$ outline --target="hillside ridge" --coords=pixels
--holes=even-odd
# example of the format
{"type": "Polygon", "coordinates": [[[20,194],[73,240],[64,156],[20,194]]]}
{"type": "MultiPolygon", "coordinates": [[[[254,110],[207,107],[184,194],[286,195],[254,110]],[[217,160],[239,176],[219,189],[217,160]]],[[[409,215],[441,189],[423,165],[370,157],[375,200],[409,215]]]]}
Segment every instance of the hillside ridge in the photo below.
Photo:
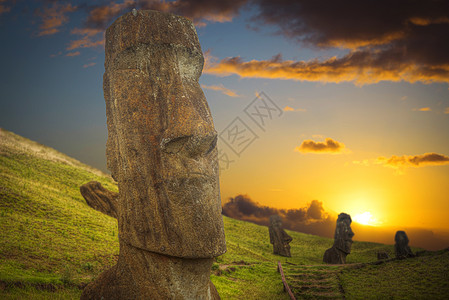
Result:
{"type": "MultiPolygon", "coordinates": [[[[57,151],[1,129],[0,134],[0,246],[0,299],[79,299],[81,288],[105,270],[115,264],[118,256],[117,220],[89,208],[79,191],[81,185],[93,180],[100,182],[107,189],[117,192],[117,187],[112,178],[57,151]]],[[[211,279],[223,299],[289,299],[283,289],[281,279],[276,267],[279,260],[284,265],[311,266],[319,269],[332,270],[334,266],[322,265],[322,258],[325,250],[332,245],[334,240],[317,236],[286,230],[293,239],[291,243],[291,258],[273,255],[267,227],[223,217],[227,244],[227,253],[215,259],[211,272],[211,279]]],[[[346,261],[351,264],[375,262],[377,251],[395,252],[392,245],[355,241],[346,261]]],[[[442,281],[440,274],[449,270],[436,258],[434,277],[438,286],[442,281]]],[[[351,282],[353,275],[349,274],[346,278],[337,276],[345,290],[345,295],[349,295],[354,288],[351,282]]],[[[411,264],[416,260],[410,260],[400,263],[411,264]]],[[[419,273],[419,265],[414,264],[414,269],[419,273]]],[[[422,287],[414,281],[410,286],[422,287]]]]}

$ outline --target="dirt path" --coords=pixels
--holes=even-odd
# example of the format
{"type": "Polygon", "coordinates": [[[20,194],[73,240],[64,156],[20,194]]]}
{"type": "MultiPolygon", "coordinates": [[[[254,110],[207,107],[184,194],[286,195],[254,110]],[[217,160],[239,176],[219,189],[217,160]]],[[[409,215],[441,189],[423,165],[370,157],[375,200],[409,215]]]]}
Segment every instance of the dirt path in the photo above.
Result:
{"type": "Polygon", "coordinates": [[[287,281],[292,291],[297,299],[345,299],[344,292],[341,286],[338,277],[338,273],[346,266],[340,265],[298,265],[286,264],[283,266],[287,281]]]}

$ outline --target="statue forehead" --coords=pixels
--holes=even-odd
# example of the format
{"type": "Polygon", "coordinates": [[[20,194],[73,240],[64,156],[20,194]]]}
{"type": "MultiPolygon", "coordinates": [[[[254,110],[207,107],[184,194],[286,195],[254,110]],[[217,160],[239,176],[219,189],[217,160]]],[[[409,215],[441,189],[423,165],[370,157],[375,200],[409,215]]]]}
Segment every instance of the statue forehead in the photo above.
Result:
{"type": "Polygon", "coordinates": [[[270,221],[273,222],[281,222],[282,220],[280,216],[278,215],[274,215],[270,216],[270,221]]]}
{"type": "Polygon", "coordinates": [[[149,45],[153,47],[157,47],[157,45],[171,45],[174,47],[189,49],[193,52],[202,53],[201,49],[194,25],[191,21],[185,18],[155,11],[148,10],[146,11],[138,11],[136,15],[129,13],[122,16],[115,21],[106,31],[106,48],[105,67],[108,68],[109,64],[114,61],[116,56],[126,50],[140,47],[143,45],[149,45]],[[165,29],[170,27],[170,31],[165,29]]]}
{"type": "Polygon", "coordinates": [[[169,70],[164,67],[169,60],[176,61],[180,71],[184,71],[185,68],[195,69],[195,73],[201,73],[204,62],[203,54],[197,49],[193,49],[178,45],[170,44],[137,44],[116,54],[112,60],[108,63],[108,69],[139,69],[143,70],[150,65],[153,67],[158,66],[160,71],[169,70]]]}

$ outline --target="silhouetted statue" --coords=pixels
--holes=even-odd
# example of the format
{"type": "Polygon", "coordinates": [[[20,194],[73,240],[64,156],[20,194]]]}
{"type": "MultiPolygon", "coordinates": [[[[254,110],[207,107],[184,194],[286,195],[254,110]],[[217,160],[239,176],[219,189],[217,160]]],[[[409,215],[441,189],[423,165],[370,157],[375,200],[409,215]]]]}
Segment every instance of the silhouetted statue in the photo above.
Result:
{"type": "Polygon", "coordinates": [[[107,30],[105,36],[105,59],[104,90],[108,129],[107,162],[113,178],[118,182],[118,218],[120,250],[118,261],[114,267],[104,272],[84,289],[81,299],[219,299],[219,295],[210,280],[210,271],[214,258],[226,252],[226,248],[219,190],[217,142],[217,136],[207,102],[198,82],[203,67],[204,59],[195,29],[191,21],[182,17],[155,11],[133,11],[118,18],[107,30]]]}
{"type": "Polygon", "coordinates": [[[291,257],[290,248],[289,244],[292,240],[292,237],[289,236],[282,227],[282,218],[278,215],[271,215],[270,218],[269,232],[270,238],[270,243],[273,244],[273,254],[277,254],[282,256],[291,257]]]}
{"type": "Polygon", "coordinates": [[[397,231],[395,235],[395,250],[396,258],[402,259],[404,258],[413,257],[415,256],[408,245],[409,241],[407,234],[403,231],[397,231]]]}
{"type": "Polygon", "coordinates": [[[341,213],[338,217],[336,224],[336,228],[334,238],[334,242],[333,246],[325,251],[323,259],[323,262],[329,264],[346,264],[346,256],[351,253],[352,239],[354,234],[350,226],[352,222],[350,215],[345,213],[341,213]]]}

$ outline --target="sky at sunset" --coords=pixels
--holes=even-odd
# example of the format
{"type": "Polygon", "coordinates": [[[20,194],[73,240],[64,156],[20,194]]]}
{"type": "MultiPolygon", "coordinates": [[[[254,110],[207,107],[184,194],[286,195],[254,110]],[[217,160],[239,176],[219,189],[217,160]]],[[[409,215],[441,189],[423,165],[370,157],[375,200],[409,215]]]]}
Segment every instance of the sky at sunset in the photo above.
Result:
{"type": "Polygon", "coordinates": [[[206,62],[200,82],[209,103],[219,137],[220,180],[223,205],[238,195],[243,195],[258,205],[286,209],[297,209],[319,203],[327,214],[349,213],[355,221],[369,225],[428,229],[449,231],[449,2],[424,0],[362,1],[305,0],[169,1],[146,0],[88,1],[49,1],[0,0],[0,127],[54,148],[79,160],[107,172],[105,150],[107,136],[105,106],[102,85],[104,66],[104,30],[119,16],[134,9],[155,9],[184,16],[194,20],[206,62]]]}

